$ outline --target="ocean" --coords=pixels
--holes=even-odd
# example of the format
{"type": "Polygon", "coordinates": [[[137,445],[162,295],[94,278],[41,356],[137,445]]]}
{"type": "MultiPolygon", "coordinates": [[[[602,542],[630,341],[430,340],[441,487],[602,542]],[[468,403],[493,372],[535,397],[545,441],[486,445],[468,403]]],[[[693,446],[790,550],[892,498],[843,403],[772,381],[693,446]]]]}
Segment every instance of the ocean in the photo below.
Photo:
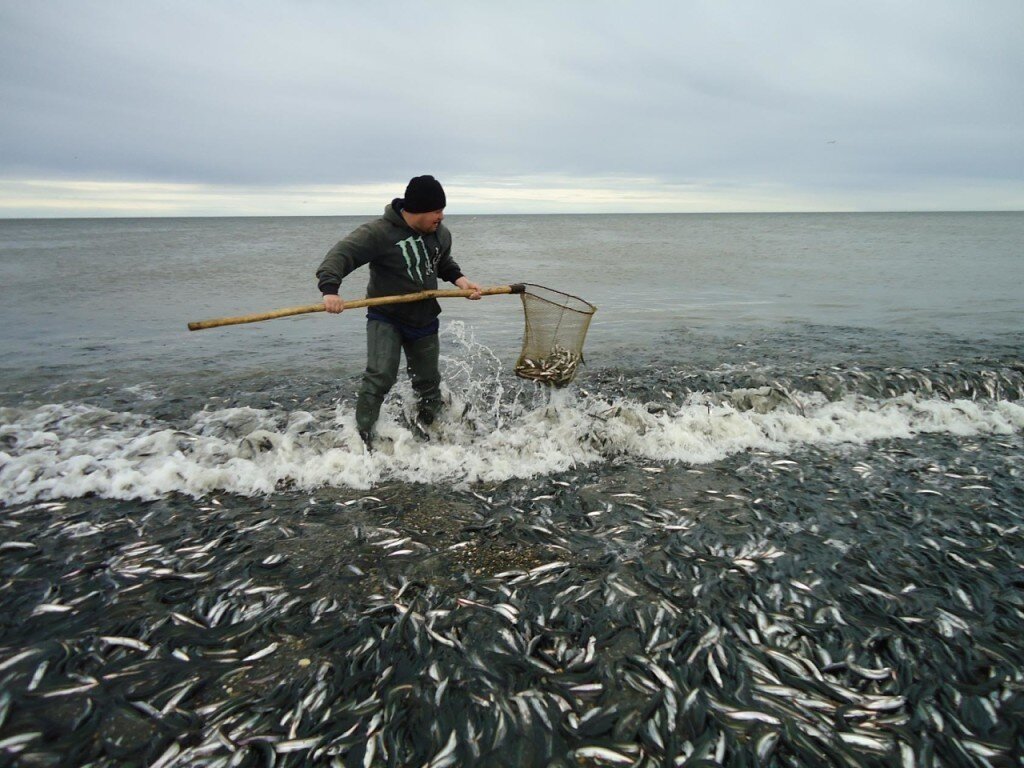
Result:
{"type": "MultiPolygon", "coordinates": [[[[526,282],[574,294],[597,305],[577,380],[565,389],[549,389],[512,375],[523,337],[523,308],[517,296],[441,300],[445,413],[424,442],[408,425],[415,406],[404,370],[382,413],[377,450],[363,450],[352,411],[365,356],[365,311],[309,315],[189,333],[187,322],[316,303],[315,269],[330,246],[369,217],[0,220],[0,751],[22,765],[660,766],[665,765],[1009,765],[1024,756],[1024,274],[1022,213],[449,216],[455,259],[482,286],[526,282]]],[[[365,269],[342,285],[345,299],[363,296],[365,269]]]]}

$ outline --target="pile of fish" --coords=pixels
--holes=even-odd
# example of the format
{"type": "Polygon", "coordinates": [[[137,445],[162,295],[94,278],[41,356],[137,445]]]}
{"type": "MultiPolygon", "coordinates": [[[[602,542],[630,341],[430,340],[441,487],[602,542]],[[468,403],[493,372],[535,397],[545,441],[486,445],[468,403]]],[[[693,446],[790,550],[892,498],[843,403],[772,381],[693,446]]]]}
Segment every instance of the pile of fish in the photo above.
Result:
{"type": "Polygon", "coordinates": [[[518,360],[515,369],[515,374],[519,377],[558,387],[567,386],[575,377],[579,366],[582,361],[582,355],[560,346],[555,345],[550,353],[542,357],[534,358],[523,356],[518,360]]]}
{"type": "MultiPolygon", "coordinates": [[[[678,394],[696,392],[712,394],[716,400],[730,402],[740,410],[768,411],[796,395],[819,393],[832,402],[853,395],[875,398],[895,398],[910,394],[920,397],[939,397],[946,400],[997,400],[1018,401],[1024,398],[1024,362],[983,360],[973,364],[956,363],[912,369],[893,366],[834,365],[824,369],[810,366],[804,372],[795,366],[783,373],[754,363],[724,365],[716,369],[698,370],[673,366],[650,370],[645,380],[646,388],[653,393],[670,390],[678,394]]],[[[614,369],[605,369],[591,373],[590,380],[595,387],[621,386],[622,372],[614,369]]],[[[630,391],[630,396],[641,396],[630,391]]]]}
{"type": "MultiPolygon", "coordinates": [[[[470,766],[570,768],[608,766],[1018,766],[1024,753],[1024,439],[1020,431],[970,436],[942,431],[858,445],[801,448],[788,455],[747,450],[701,467],[618,456],[553,476],[464,487],[390,482],[366,492],[334,488],[260,496],[172,497],[146,502],[95,497],[0,506],[0,764],[121,766],[470,766]]],[[[601,393],[664,409],[688,392],[709,391],[738,410],[798,410],[806,392],[860,396],[935,393],[950,399],[997,397],[1019,404],[1024,391],[1024,365],[923,369],[843,367],[780,377],[756,366],[697,372],[647,369],[638,378],[607,371],[594,377],[601,393]]]]}
{"type": "Polygon", "coordinates": [[[1024,754],[1024,581],[1024,486],[1021,436],[977,438],[938,435],[847,450],[842,456],[812,449],[795,456],[743,453],[710,467],[620,464],[547,478],[462,490],[392,484],[365,496],[335,490],[261,498],[169,499],[145,503],[90,498],[4,509],[0,573],[0,755],[21,765],[290,766],[642,766],[685,765],[1006,766],[1024,754]]]}

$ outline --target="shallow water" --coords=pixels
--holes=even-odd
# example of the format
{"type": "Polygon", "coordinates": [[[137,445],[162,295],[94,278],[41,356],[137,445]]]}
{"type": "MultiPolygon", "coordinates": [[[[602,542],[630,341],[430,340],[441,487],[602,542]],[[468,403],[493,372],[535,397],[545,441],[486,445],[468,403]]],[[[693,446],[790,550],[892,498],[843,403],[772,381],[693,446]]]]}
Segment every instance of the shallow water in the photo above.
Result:
{"type": "Polygon", "coordinates": [[[578,383],[553,393],[513,377],[522,313],[511,297],[445,304],[443,350],[448,411],[425,444],[410,433],[411,391],[403,380],[384,408],[377,452],[363,452],[351,411],[361,362],[361,317],[309,317],[188,335],[183,321],[247,310],[254,287],[268,307],[308,302],[304,283],[343,220],[1,223],[4,268],[19,289],[7,312],[0,422],[0,601],[0,750],[23,764],[339,765],[1002,765],[1024,755],[1021,634],[1024,489],[1024,327],[1016,255],[1022,216],[489,217],[451,221],[463,266],[479,263],[486,283],[522,278],[575,292],[599,304],[578,383]],[[29,266],[43,261],[80,282],[62,307],[37,302],[50,284],[29,266]],[[66,254],[85,243],[96,273],[66,254]],[[128,280],[120,277],[131,254],[145,266],[128,280]]]}

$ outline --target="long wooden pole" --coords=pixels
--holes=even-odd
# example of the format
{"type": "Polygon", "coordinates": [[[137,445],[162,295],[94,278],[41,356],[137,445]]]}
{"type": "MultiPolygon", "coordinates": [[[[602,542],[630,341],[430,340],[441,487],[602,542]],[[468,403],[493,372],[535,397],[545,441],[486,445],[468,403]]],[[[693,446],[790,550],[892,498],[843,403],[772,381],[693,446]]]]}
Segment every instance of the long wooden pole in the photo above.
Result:
{"type": "MultiPolygon", "coordinates": [[[[187,327],[192,331],[216,327],[257,322],[284,317],[324,311],[323,303],[281,309],[268,312],[190,322],[187,327]]],[[[345,309],[410,302],[434,298],[465,297],[472,295],[473,291],[464,289],[428,290],[413,293],[355,300],[345,302],[345,309]]],[[[525,289],[523,284],[486,287],[480,290],[481,295],[490,295],[522,293],[525,289]]]]}

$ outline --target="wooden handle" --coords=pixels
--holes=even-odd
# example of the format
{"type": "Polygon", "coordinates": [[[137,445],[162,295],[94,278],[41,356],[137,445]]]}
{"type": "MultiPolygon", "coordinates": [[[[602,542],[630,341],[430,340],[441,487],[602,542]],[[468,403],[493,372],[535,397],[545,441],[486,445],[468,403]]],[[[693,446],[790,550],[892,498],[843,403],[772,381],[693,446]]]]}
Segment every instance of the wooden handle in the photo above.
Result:
{"type": "MultiPolygon", "coordinates": [[[[324,304],[315,304],[281,309],[268,312],[231,317],[189,322],[187,327],[192,331],[223,326],[256,322],[284,317],[324,311],[324,304]]],[[[467,289],[453,289],[451,290],[427,290],[414,293],[363,299],[345,302],[345,310],[363,307],[412,302],[432,298],[468,297],[474,292],[467,289]]],[[[481,295],[491,295],[521,293],[525,290],[521,283],[501,286],[485,287],[480,290],[481,295]]]]}

